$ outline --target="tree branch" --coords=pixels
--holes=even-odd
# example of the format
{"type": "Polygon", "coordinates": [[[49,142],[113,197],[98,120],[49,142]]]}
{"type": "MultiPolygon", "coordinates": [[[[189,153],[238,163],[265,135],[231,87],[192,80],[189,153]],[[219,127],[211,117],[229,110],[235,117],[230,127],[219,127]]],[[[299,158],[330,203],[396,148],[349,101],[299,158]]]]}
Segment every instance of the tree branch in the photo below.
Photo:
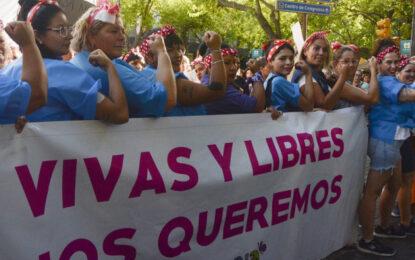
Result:
{"type": "Polygon", "coordinates": [[[375,25],[378,20],[383,18],[382,15],[375,13],[366,12],[359,10],[347,7],[345,7],[345,9],[353,13],[362,15],[364,17],[371,21],[375,25]]]}
{"type": "Polygon", "coordinates": [[[222,7],[231,8],[242,11],[253,11],[255,10],[251,7],[241,4],[238,3],[233,1],[223,0],[218,0],[218,6],[222,7]]]}
{"type": "Polygon", "coordinates": [[[261,26],[267,34],[270,39],[275,38],[276,38],[275,32],[274,31],[269,23],[264,16],[260,5],[259,0],[255,0],[255,15],[257,19],[261,26]]]}
{"type": "Polygon", "coordinates": [[[272,11],[276,11],[275,7],[274,5],[269,3],[264,0],[260,0],[261,3],[263,4],[272,11]]]}

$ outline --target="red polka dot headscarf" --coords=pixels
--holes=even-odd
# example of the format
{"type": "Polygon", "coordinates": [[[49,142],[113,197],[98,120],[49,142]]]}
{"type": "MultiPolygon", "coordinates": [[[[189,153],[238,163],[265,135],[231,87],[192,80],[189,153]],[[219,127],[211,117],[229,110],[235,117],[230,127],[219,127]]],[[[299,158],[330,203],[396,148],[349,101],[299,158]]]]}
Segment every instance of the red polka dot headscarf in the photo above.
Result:
{"type": "Polygon", "coordinates": [[[331,43],[331,47],[333,51],[334,52],[338,50],[343,47],[347,47],[351,49],[354,53],[359,53],[360,49],[355,45],[354,44],[344,45],[339,42],[336,41],[331,43]]]}
{"type": "Polygon", "coordinates": [[[170,35],[175,34],[176,34],[176,29],[171,25],[165,25],[157,31],[145,38],[141,44],[139,48],[141,53],[147,58],[150,52],[150,48],[149,41],[151,37],[159,35],[165,38],[170,35]]]}
{"type": "Polygon", "coordinates": [[[399,56],[400,56],[400,52],[398,47],[393,45],[393,46],[388,47],[383,50],[377,54],[379,55],[376,56],[377,62],[378,64],[382,63],[382,62],[387,54],[391,53],[395,53],[399,56]]]}
{"type": "Polygon", "coordinates": [[[269,52],[269,54],[267,56],[267,62],[271,62],[271,60],[275,53],[283,46],[289,44],[287,45],[291,45],[291,42],[289,40],[285,40],[284,39],[280,40],[276,40],[273,42],[273,46],[269,52]]]}
{"type": "Polygon", "coordinates": [[[402,55],[401,58],[400,62],[398,66],[399,66],[399,70],[401,70],[407,66],[408,64],[412,64],[415,65],[415,56],[409,57],[405,55],[402,55]]]}
{"type": "Polygon", "coordinates": [[[196,65],[202,65],[204,67],[206,66],[204,61],[202,57],[199,57],[197,58],[191,62],[191,65],[194,69],[196,65]]]}
{"type": "MultiPolygon", "coordinates": [[[[235,56],[235,58],[238,54],[238,51],[236,49],[232,48],[223,48],[222,50],[221,48],[221,53],[222,57],[229,56],[235,56]]],[[[204,61],[206,67],[209,68],[211,67],[212,59],[213,59],[211,54],[205,56],[203,61],[204,61]]]]}
{"type": "Polygon", "coordinates": [[[304,44],[303,49],[304,51],[307,48],[317,40],[320,39],[326,40],[327,42],[327,35],[330,33],[326,31],[321,31],[319,32],[315,32],[313,33],[306,39],[304,44]]]}

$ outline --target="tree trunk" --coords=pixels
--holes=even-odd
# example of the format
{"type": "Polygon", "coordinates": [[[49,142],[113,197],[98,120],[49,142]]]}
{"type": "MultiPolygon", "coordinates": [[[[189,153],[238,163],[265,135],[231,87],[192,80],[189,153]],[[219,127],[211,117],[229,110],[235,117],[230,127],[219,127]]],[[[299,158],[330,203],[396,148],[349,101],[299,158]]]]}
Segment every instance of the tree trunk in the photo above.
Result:
{"type": "Polygon", "coordinates": [[[266,19],[263,14],[260,4],[259,0],[255,0],[255,8],[242,4],[227,0],[218,0],[218,6],[221,7],[230,8],[249,13],[253,14],[261,27],[266,34],[269,39],[273,39],[281,36],[280,30],[279,26],[276,31],[280,33],[275,33],[272,27],[268,21],[266,19]]]}

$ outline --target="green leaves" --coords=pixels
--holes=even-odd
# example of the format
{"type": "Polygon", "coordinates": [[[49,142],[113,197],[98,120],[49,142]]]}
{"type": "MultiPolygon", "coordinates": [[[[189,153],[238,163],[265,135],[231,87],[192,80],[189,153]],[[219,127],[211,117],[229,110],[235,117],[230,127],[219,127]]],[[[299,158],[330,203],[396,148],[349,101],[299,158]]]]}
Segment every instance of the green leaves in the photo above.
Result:
{"type": "MultiPolygon", "coordinates": [[[[187,42],[200,40],[205,30],[214,30],[221,34],[225,42],[234,46],[251,49],[260,47],[262,42],[268,39],[269,32],[265,32],[271,28],[274,34],[280,32],[282,38],[291,38],[290,24],[298,21],[298,17],[295,13],[279,12],[274,9],[275,0],[259,0],[261,13],[267,23],[268,29],[260,25],[255,9],[256,0],[121,0],[123,18],[127,29],[136,28],[137,21],[141,21],[141,26],[146,30],[165,24],[171,24],[175,26],[180,36],[187,42]],[[137,20],[137,16],[142,18],[137,20]]],[[[333,0],[330,4],[332,8],[332,14],[328,16],[309,15],[308,24],[308,33],[321,30],[328,30],[332,32],[329,37],[330,40],[337,40],[344,43],[353,43],[362,47],[370,48],[376,38],[375,33],[376,21],[388,17],[392,19],[392,34],[408,40],[411,32],[412,10],[412,1],[404,0],[333,0]]]]}

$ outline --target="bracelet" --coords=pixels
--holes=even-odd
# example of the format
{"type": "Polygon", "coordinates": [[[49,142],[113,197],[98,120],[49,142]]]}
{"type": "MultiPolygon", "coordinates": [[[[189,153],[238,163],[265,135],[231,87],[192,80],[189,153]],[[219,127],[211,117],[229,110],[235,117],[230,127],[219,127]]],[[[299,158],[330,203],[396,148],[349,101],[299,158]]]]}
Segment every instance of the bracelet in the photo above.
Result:
{"type": "Polygon", "coordinates": [[[210,64],[213,65],[214,65],[218,63],[224,62],[224,60],[222,59],[220,60],[214,61],[210,64]]]}

